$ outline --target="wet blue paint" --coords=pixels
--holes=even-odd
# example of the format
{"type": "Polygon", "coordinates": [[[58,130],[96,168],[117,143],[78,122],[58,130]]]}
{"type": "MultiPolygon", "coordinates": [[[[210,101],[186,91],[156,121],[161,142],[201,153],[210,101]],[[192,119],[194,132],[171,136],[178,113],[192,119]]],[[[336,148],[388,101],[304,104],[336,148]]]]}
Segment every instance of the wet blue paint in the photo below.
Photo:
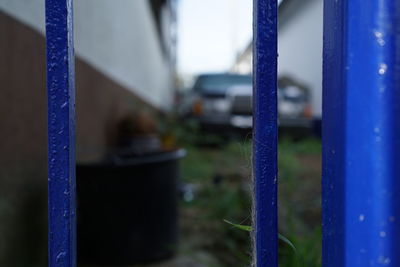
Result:
{"type": "Polygon", "coordinates": [[[277,98],[277,0],[254,0],[254,28],[253,41],[254,47],[253,96],[253,166],[255,203],[255,245],[254,243],[256,267],[278,267],[277,212],[277,98]]]}
{"type": "Polygon", "coordinates": [[[72,0],[46,0],[46,38],[47,60],[47,82],[48,104],[48,194],[49,234],[49,266],[66,267],[76,266],[76,236],[75,170],[75,105],[73,31],[72,10],[72,0]]]}
{"type": "Polygon", "coordinates": [[[371,1],[351,0],[347,1],[325,0],[324,61],[323,170],[323,263],[325,267],[400,266],[400,255],[397,248],[400,241],[400,156],[400,32],[400,1],[371,1]]]}

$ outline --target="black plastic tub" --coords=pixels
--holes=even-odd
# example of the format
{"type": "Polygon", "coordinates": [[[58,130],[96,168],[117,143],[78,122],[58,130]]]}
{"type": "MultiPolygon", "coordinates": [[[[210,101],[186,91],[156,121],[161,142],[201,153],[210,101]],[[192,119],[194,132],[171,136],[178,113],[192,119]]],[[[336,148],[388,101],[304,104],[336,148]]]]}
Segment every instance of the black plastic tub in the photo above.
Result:
{"type": "Polygon", "coordinates": [[[155,261],[167,258],[173,255],[177,246],[178,227],[177,212],[179,161],[185,154],[185,150],[176,150],[132,157],[127,156],[115,158],[111,161],[98,164],[77,166],[78,228],[78,263],[83,264],[108,265],[128,265],[155,261]]]}

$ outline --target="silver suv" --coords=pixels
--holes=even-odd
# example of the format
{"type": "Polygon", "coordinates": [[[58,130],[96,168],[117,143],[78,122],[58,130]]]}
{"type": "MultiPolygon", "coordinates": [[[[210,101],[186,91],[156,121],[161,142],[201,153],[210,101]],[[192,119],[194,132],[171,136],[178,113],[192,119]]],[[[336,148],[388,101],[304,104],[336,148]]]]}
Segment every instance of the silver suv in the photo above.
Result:
{"type": "Polygon", "coordinates": [[[252,77],[248,75],[227,74],[205,74],[198,76],[192,89],[183,100],[181,113],[185,116],[193,118],[198,121],[203,129],[211,131],[232,130],[232,128],[245,129],[250,129],[252,125],[252,77]]]}
{"type": "MultiPolygon", "coordinates": [[[[181,108],[181,114],[187,117],[191,117],[198,121],[203,129],[220,133],[225,130],[249,130],[252,126],[252,77],[249,75],[244,75],[223,73],[221,74],[203,74],[198,77],[192,89],[184,99],[181,108]]],[[[311,127],[311,117],[308,90],[302,86],[294,83],[290,79],[284,78],[280,79],[278,93],[278,105],[279,123],[281,127],[311,127]]]]}

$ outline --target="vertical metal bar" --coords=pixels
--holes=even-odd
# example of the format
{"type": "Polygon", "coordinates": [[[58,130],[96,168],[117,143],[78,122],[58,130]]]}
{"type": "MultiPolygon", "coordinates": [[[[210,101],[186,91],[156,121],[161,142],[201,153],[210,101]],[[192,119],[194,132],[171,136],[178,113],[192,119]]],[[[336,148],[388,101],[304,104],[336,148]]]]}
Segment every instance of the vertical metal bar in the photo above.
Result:
{"type": "Polygon", "coordinates": [[[76,206],[75,199],[75,99],[74,76],[73,26],[72,15],[72,0],[46,0],[47,75],[48,109],[48,169],[49,233],[49,267],[61,266],[67,267],[76,266],[76,229],[75,210],[76,206]]]}
{"type": "Polygon", "coordinates": [[[253,168],[255,199],[255,216],[254,220],[255,224],[255,245],[254,243],[256,267],[278,266],[277,215],[277,99],[277,0],[254,0],[253,4],[254,8],[253,61],[253,115],[253,168]]]}
{"type": "Polygon", "coordinates": [[[344,232],[345,186],[344,188],[345,166],[345,112],[346,100],[345,77],[346,72],[344,41],[345,40],[343,22],[345,15],[345,1],[325,0],[324,5],[324,38],[323,61],[323,117],[322,121],[323,161],[322,198],[323,246],[323,267],[344,267],[344,240],[345,242],[344,232]]]}
{"type": "Polygon", "coordinates": [[[323,182],[324,234],[323,261],[325,267],[334,266],[358,267],[371,266],[400,266],[400,255],[397,248],[400,241],[400,105],[400,0],[376,1],[348,0],[347,1],[325,0],[324,107],[323,130],[324,138],[323,182]]]}

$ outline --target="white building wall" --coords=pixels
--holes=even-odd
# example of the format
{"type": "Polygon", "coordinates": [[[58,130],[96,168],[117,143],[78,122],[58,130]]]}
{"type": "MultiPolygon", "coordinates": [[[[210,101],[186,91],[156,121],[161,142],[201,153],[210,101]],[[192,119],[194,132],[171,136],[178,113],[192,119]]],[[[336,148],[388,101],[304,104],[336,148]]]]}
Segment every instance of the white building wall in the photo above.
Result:
{"type": "Polygon", "coordinates": [[[278,71],[280,76],[284,75],[288,75],[305,84],[311,89],[312,95],[312,103],[314,116],[321,117],[322,111],[322,55],[323,33],[323,0],[314,0],[302,9],[301,9],[292,17],[285,24],[279,31],[278,48],[279,57],[278,60],[278,71]]]}
{"type": "MultiPolygon", "coordinates": [[[[158,108],[170,109],[172,101],[172,86],[171,71],[168,59],[163,52],[150,6],[147,0],[120,0],[116,1],[104,0],[85,0],[81,1],[74,1],[74,9],[75,51],[78,56],[110,78],[158,108]]],[[[0,9],[10,15],[44,34],[45,30],[44,11],[44,0],[0,0],[0,9]]]]}
{"type": "MultiPolygon", "coordinates": [[[[312,95],[312,104],[314,116],[320,119],[322,112],[322,55],[323,33],[323,0],[310,0],[312,1],[302,6],[290,17],[281,19],[280,23],[285,25],[279,28],[278,37],[278,68],[279,76],[289,76],[306,85],[310,88],[312,95]]],[[[252,50],[246,50],[240,59],[233,66],[232,71],[242,73],[252,73],[252,50]]]]}

